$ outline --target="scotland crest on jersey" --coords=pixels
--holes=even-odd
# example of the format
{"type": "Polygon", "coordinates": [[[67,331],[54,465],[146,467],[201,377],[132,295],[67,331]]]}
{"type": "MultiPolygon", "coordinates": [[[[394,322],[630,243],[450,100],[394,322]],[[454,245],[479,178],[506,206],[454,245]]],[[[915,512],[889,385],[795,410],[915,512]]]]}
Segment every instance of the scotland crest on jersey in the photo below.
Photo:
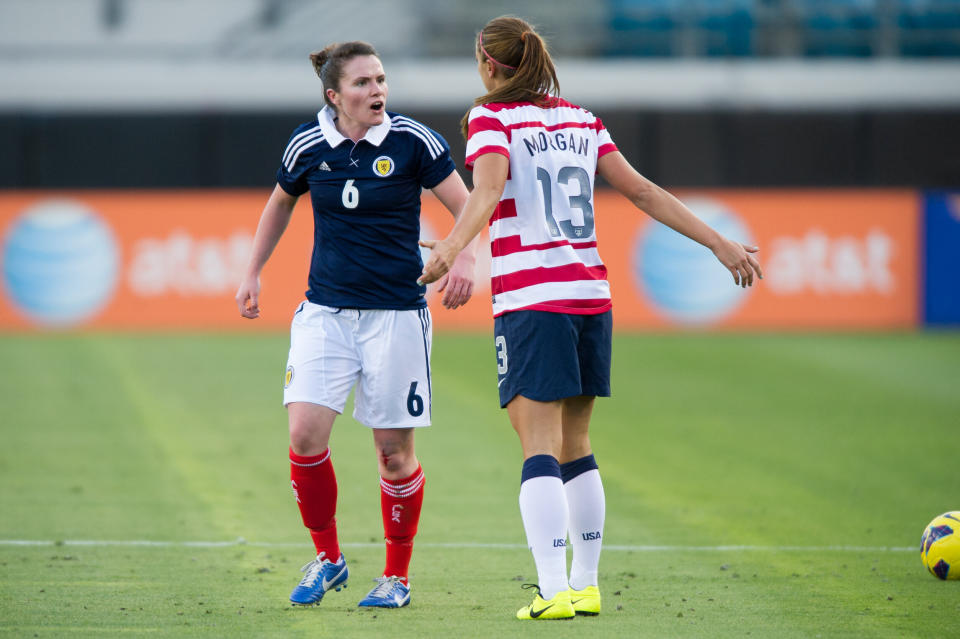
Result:
{"type": "Polygon", "coordinates": [[[373,169],[377,176],[384,177],[389,177],[394,171],[395,166],[393,160],[388,156],[379,156],[374,162],[373,169]]]}

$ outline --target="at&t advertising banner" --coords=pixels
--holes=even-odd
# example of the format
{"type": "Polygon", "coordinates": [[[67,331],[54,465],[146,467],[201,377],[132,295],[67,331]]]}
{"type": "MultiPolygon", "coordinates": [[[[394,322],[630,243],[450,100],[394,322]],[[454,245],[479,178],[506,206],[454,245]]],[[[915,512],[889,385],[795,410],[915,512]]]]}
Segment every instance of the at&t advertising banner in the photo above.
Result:
{"type": "Polygon", "coordinates": [[[708,250],[644,216],[633,215],[615,194],[606,194],[598,205],[598,219],[615,221],[614,228],[602,227],[601,254],[611,268],[615,318],[623,325],[650,327],[702,327],[779,329],[836,329],[903,328],[915,326],[918,320],[918,196],[908,191],[752,191],[680,193],[681,199],[704,221],[731,239],[761,247],[757,256],[764,270],[764,279],[747,290],[733,286],[733,279],[708,250]],[[602,219],[603,211],[613,211],[602,219]]]}
{"type": "MultiPolygon", "coordinates": [[[[650,219],[614,192],[598,192],[595,205],[599,251],[607,266],[613,294],[614,321],[617,329],[842,329],[902,329],[916,326],[920,319],[920,196],[907,190],[756,191],[702,191],[677,193],[697,215],[732,239],[759,245],[765,278],[750,289],[741,290],[709,251],[650,219]]],[[[78,329],[111,330],[232,330],[285,329],[305,291],[312,240],[312,214],[306,197],[298,205],[291,223],[263,273],[260,320],[241,319],[232,300],[248,258],[260,213],[269,193],[265,190],[11,193],[0,195],[0,330],[19,331],[78,329]]],[[[485,236],[478,260],[475,296],[465,307],[450,312],[442,308],[434,290],[427,294],[438,330],[482,330],[492,327],[489,278],[490,255],[485,236]]],[[[424,195],[422,237],[442,237],[452,225],[452,218],[431,195],[424,195]]]]}

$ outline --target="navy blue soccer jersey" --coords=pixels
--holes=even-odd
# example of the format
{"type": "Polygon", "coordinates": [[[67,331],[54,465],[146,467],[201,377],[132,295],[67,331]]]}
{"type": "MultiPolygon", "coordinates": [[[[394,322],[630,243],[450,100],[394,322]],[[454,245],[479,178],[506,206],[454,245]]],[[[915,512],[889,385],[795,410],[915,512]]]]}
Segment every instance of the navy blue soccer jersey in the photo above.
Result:
{"type": "Polygon", "coordinates": [[[419,248],[421,189],[436,187],[455,170],[446,141],[438,134],[415,120],[393,113],[387,113],[382,124],[371,128],[357,144],[336,131],[333,110],[325,106],[314,121],[298,126],[287,145],[276,182],[290,195],[299,196],[310,191],[314,218],[314,243],[306,298],[313,303],[342,308],[406,310],[426,307],[425,287],[415,283],[423,268],[419,248]]]}

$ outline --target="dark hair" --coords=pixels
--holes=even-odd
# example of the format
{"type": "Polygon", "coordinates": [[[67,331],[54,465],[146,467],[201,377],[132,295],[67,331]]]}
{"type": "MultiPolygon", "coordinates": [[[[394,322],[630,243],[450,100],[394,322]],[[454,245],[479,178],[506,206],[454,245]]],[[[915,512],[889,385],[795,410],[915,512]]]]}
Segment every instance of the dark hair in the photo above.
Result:
{"type": "Polygon", "coordinates": [[[343,75],[343,67],[351,59],[358,56],[370,55],[379,57],[375,49],[371,44],[361,41],[331,44],[319,51],[312,52],[309,56],[315,71],[322,83],[323,87],[324,100],[331,108],[335,108],[326,93],[327,88],[339,92],[340,88],[340,81],[343,75]]]}
{"type": "MultiPolygon", "coordinates": [[[[507,80],[502,86],[474,100],[473,106],[497,102],[531,102],[538,105],[547,104],[552,96],[559,96],[559,85],[554,64],[548,52],[546,42],[527,21],[513,16],[501,16],[488,22],[479,33],[475,44],[477,54],[493,62],[498,72],[503,74],[507,80]]],[[[468,135],[469,111],[460,122],[464,139],[468,135]]]]}

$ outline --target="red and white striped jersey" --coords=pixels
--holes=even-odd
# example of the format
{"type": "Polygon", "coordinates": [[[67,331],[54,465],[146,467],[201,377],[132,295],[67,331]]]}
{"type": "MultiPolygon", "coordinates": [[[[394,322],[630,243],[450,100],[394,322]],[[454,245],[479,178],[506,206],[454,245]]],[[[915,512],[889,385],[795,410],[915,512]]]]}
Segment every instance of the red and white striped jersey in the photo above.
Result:
{"type": "Polygon", "coordinates": [[[490,220],[489,230],[492,256],[491,277],[494,317],[515,310],[534,310],[581,314],[599,314],[612,308],[605,267],[598,253],[594,219],[594,181],[599,157],[617,149],[602,122],[587,110],[560,99],[552,99],[547,107],[528,103],[493,103],[473,107],[469,116],[466,165],[471,171],[476,158],[487,153],[500,153],[510,160],[509,174],[500,201],[490,220]]]}

